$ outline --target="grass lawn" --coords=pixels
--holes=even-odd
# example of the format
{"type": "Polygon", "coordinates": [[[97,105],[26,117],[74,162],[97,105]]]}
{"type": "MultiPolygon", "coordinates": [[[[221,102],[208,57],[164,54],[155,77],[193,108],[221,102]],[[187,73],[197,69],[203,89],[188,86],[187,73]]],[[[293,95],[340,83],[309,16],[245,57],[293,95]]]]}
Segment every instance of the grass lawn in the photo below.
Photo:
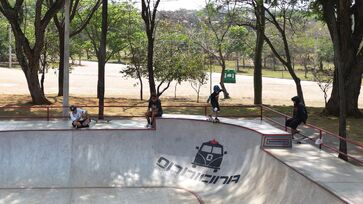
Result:
{"type": "MultiPolygon", "coordinates": [[[[29,96],[19,95],[0,95],[0,116],[46,116],[46,109],[40,109],[39,106],[32,106],[32,109],[26,108],[21,109],[5,108],[11,106],[23,106],[21,107],[31,106],[29,96]]],[[[136,99],[114,98],[105,98],[105,106],[130,106],[132,107],[116,108],[105,108],[105,116],[142,116],[146,109],[147,102],[136,99]]],[[[198,103],[186,98],[180,98],[176,99],[172,98],[161,98],[165,113],[186,114],[193,114],[204,115],[205,107],[209,105],[206,103],[198,103]],[[190,106],[188,107],[165,107],[167,106],[190,106]]],[[[326,116],[321,114],[323,108],[314,108],[308,108],[309,116],[308,123],[309,123],[327,130],[334,133],[338,133],[338,117],[326,116]]],[[[363,118],[348,118],[347,123],[347,127],[348,137],[359,142],[363,143],[363,129],[360,127],[363,122],[363,118]]],[[[254,108],[246,107],[242,108],[230,107],[224,107],[221,114],[224,116],[245,116],[256,117],[259,113],[259,108],[254,108]]],[[[96,106],[98,103],[98,99],[89,97],[70,97],[70,104],[96,106]]],[[[273,106],[272,108],[280,112],[290,115],[292,111],[292,106],[273,106]]],[[[62,97],[48,96],[48,98],[53,104],[53,106],[62,106],[62,97]]],[[[233,100],[222,100],[219,102],[223,105],[231,106],[236,105],[245,105],[233,100]]],[[[51,116],[61,116],[61,108],[51,108],[51,116]]],[[[97,115],[98,108],[86,108],[93,115],[97,115]]],[[[207,108],[208,112],[211,108],[207,108]]]]}
{"type": "MultiPolygon", "coordinates": [[[[268,69],[263,69],[262,71],[262,75],[265,77],[277,78],[286,79],[292,79],[292,78],[288,71],[284,70],[285,71],[279,70],[275,71],[268,69]]],[[[305,74],[304,70],[298,69],[296,71],[295,69],[295,74],[302,80],[310,81],[314,81],[314,78],[311,72],[308,72],[305,78],[305,74]]],[[[240,70],[237,74],[245,75],[249,76],[253,76],[254,69],[252,68],[240,68],[240,70]]],[[[217,65],[213,65],[213,71],[216,72],[220,73],[221,71],[221,67],[217,65]]],[[[235,67],[231,68],[229,68],[227,65],[227,69],[229,69],[235,70],[235,67]]]]}

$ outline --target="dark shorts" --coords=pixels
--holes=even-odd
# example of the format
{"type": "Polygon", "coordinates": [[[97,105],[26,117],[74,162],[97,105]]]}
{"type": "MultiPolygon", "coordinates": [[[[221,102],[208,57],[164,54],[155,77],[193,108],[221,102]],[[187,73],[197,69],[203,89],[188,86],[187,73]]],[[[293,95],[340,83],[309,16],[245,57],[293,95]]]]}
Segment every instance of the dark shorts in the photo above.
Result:
{"type": "Polygon", "coordinates": [[[302,123],[302,120],[291,118],[287,120],[286,121],[285,125],[288,127],[293,128],[291,129],[296,129],[298,126],[299,125],[302,123]]]}
{"type": "Polygon", "coordinates": [[[154,116],[157,117],[161,117],[162,115],[163,114],[159,112],[154,116]]]}
{"type": "MultiPolygon", "coordinates": [[[[84,124],[87,119],[82,120],[78,121],[80,122],[82,127],[89,127],[88,123],[87,125],[84,125],[84,124]]],[[[74,122],[73,120],[72,125],[73,127],[77,127],[76,126],[74,122]]]]}

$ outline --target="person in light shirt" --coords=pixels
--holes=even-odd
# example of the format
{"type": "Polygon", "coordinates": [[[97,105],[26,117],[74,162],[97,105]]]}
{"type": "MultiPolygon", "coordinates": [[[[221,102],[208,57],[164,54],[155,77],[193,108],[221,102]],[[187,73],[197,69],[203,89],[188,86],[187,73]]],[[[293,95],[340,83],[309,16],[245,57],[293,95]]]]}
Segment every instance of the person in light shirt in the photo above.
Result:
{"type": "Polygon", "coordinates": [[[75,128],[89,127],[90,119],[88,114],[87,111],[77,107],[73,105],[71,105],[70,108],[70,117],[72,122],[72,126],[75,128]]]}

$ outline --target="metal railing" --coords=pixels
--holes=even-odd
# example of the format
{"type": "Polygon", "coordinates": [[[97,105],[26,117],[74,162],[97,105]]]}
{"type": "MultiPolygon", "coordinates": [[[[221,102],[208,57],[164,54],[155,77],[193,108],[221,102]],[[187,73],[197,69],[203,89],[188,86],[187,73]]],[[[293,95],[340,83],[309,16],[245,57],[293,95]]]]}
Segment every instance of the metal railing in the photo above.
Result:
{"type": "MultiPolygon", "coordinates": [[[[44,119],[48,120],[54,119],[65,118],[67,117],[62,115],[62,110],[69,107],[59,106],[0,106],[0,119],[44,119]],[[26,110],[27,112],[25,115],[22,111],[26,110]],[[5,114],[9,112],[9,115],[5,114]]],[[[142,108],[146,110],[148,106],[146,105],[122,105],[118,106],[112,105],[105,105],[104,108],[107,109],[119,109],[117,112],[121,114],[113,114],[105,115],[105,117],[143,117],[143,114],[136,114],[132,111],[127,113],[128,112],[124,110],[133,110],[142,108]]],[[[253,108],[257,109],[251,114],[246,114],[242,115],[237,112],[226,114],[228,115],[219,115],[222,117],[261,117],[262,107],[254,105],[222,105],[221,108],[233,108],[231,109],[240,108],[238,109],[247,108],[253,108]]],[[[167,112],[177,112],[173,109],[187,108],[185,109],[199,109],[199,111],[195,111],[195,114],[202,115],[207,115],[211,112],[210,110],[210,106],[206,105],[164,105],[163,108],[167,112]]],[[[98,106],[94,105],[77,105],[77,107],[85,108],[90,112],[93,117],[97,117],[98,106]],[[93,109],[97,109],[95,112],[93,109]]]]}
{"type": "MultiPolygon", "coordinates": [[[[311,124],[304,124],[304,128],[314,133],[310,134],[314,136],[314,137],[309,136],[305,134],[301,130],[298,134],[309,140],[314,143],[318,138],[323,143],[317,144],[318,148],[330,152],[334,152],[332,153],[340,154],[345,156],[351,160],[363,166],[363,150],[361,155],[357,156],[347,153],[340,151],[339,148],[335,147],[332,142],[323,142],[325,141],[333,140],[337,140],[337,144],[338,146],[340,141],[345,141],[347,144],[356,149],[363,149],[363,144],[348,138],[344,138],[338,135],[326,130],[311,124]]],[[[277,115],[281,119],[277,119],[274,117],[263,115],[263,119],[283,128],[287,131],[290,129],[284,125],[289,116],[266,106],[261,106],[263,111],[263,112],[268,111],[273,113],[277,115]]],[[[347,147],[351,150],[352,148],[347,147]]]]}

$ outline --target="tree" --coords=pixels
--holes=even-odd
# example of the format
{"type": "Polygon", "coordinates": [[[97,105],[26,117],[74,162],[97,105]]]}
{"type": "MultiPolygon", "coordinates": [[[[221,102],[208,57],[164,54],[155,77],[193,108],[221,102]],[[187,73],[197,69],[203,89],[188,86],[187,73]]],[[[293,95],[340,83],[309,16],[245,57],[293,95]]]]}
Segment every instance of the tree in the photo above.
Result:
{"type": "Polygon", "coordinates": [[[147,72],[145,69],[147,54],[146,45],[147,47],[147,40],[145,32],[143,31],[142,20],[139,16],[137,11],[133,5],[129,4],[128,7],[127,37],[126,38],[128,46],[128,53],[130,57],[130,64],[124,70],[120,71],[127,77],[137,78],[139,82],[140,88],[140,100],[143,100],[143,82],[142,80],[143,76],[146,76],[147,72]]]}
{"type": "MultiPolygon", "coordinates": [[[[127,3],[113,2],[108,5],[108,13],[107,34],[106,55],[105,59],[105,63],[109,61],[114,55],[127,47],[127,26],[128,18],[127,14],[128,12],[127,3]]],[[[103,36],[102,25],[101,23],[104,17],[102,11],[97,10],[91,19],[88,25],[84,30],[84,31],[89,38],[96,56],[99,62],[103,60],[101,55],[100,40],[103,36]]],[[[97,91],[97,97],[99,98],[99,88],[97,91]]],[[[80,17],[80,19],[84,19],[84,17],[80,17]]]]}
{"type": "Polygon", "coordinates": [[[141,15],[144,21],[145,25],[145,30],[147,37],[148,42],[147,57],[147,66],[149,83],[150,95],[156,94],[156,91],[154,75],[154,64],[153,66],[154,61],[153,56],[154,58],[154,42],[155,38],[156,22],[157,9],[161,0],[141,0],[141,4],[142,8],[141,15]]]}
{"type": "Polygon", "coordinates": [[[231,28],[233,24],[237,9],[236,8],[236,1],[232,1],[222,2],[215,0],[208,0],[205,8],[203,12],[205,16],[202,16],[202,26],[206,31],[211,33],[206,35],[212,40],[206,44],[205,42],[201,42],[196,37],[196,43],[200,45],[205,51],[211,54],[221,67],[220,85],[221,85],[224,94],[224,98],[230,98],[229,94],[224,84],[224,73],[226,69],[226,58],[228,54],[226,51],[226,41],[227,35],[231,28]]]}
{"type": "Polygon", "coordinates": [[[295,11],[297,6],[305,6],[304,4],[298,5],[296,1],[292,0],[290,1],[283,1],[279,3],[276,1],[272,2],[270,8],[265,7],[265,11],[267,15],[266,17],[266,21],[272,24],[277,31],[276,35],[280,38],[273,40],[278,41],[274,43],[271,36],[266,35],[266,31],[264,36],[265,42],[268,44],[272,51],[282,64],[286,67],[294,81],[296,85],[297,94],[300,98],[303,103],[305,103],[300,79],[295,73],[289,44],[288,41],[287,29],[289,25],[292,30],[289,32],[293,34],[293,25],[290,23],[295,11]],[[283,50],[281,54],[276,48],[276,44],[283,44],[283,50]],[[275,7],[278,11],[274,12],[270,10],[275,7]]]}
{"type": "MultiPolygon", "coordinates": [[[[363,1],[357,1],[342,0],[336,1],[323,1],[317,0],[313,6],[322,15],[323,19],[327,24],[333,44],[334,52],[334,60],[335,70],[332,93],[327,105],[327,113],[338,115],[339,113],[339,135],[344,138],[347,138],[346,129],[346,114],[360,116],[361,114],[358,108],[358,99],[360,92],[363,69],[363,49],[361,46],[363,39],[363,15],[361,11],[363,10],[363,1]]],[[[348,159],[346,155],[347,151],[347,145],[345,140],[341,139],[339,150],[343,153],[338,156],[346,161],[348,159]]]]}
{"type": "Polygon", "coordinates": [[[254,104],[262,104],[262,54],[264,42],[265,30],[265,9],[263,4],[263,0],[252,0],[252,4],[254,8],[256,19],[256,42],[254,60],[254,66],[255,64],[254,71],[254,104]]]}
{"type": "Polygon", "coordinates": [[[41,55],[44,44],[44,38],[46,29],[51,20],[61,8],[63,4],[63,0],[51,0],[47,1],[47,6],[43,5],[43,0],[36,0],[33,5],[35,9],[34,22],[34,30],[33,34],[34,38],[33,42],[30,41],[25,29],[22,29],[22,24],[27,25],[23,22],[24,6],[24,0],[17,0],[13,3],[6,0],[2,0],[0,3],[0,11],[7,19],[11,26],[15,39],[15,49],[17,58],[26,78],[28,84],[28,88],[31,95],[33,104],[50,104],[40,86],[38,74],[41,55]]]}
{"type": "MultiPolygon", "coordinates": [[[[70,20],[71,25],[75,28],[70,32],[70,38],[75,36],[81,32],[87,25],[95,12],[101,4],[101,0],[92,1],[84,0],[83,1],[79,0],[70,0],[70,20]],[[86,16],[84,20],[74,19],[82,15],[86,16]],[[74,22],[72,25],[72,21],[74,22]]],[[[55,25],[57,29],[58,34],[59,48],[59,65],[58,86],[58,96],[63,96],[63,84],[64,56],[64,17],[62,12],[61,14],[53,16],[53,20],[55,25]]]]}
{"type": "Polygon", "coordinates": [[[43,47],[41,56],[40,61],[40,68],[39,72],[41,73],[41,78],[40,83],[42,91],[44,92],[44,87],[45,75],[48,71],[50,68],[54,68],[53,66],[55,65],[58,59],[57,53],[58,49],[58,48],[57,44],[52,43],[57,40],[57,37],[55,33],[51,31],[54,30],[54,27],[50,25],[46,30],[44,43],[44,47],[43,47]]]}
{"type": "Polygon", "coordinates": [[[0,33],[0,61],[3,62],[7,60],[8,52],[8,48],[10,44],[11,47],[12,42],[9,42],[9,32],[4,32],[7,31],[9,28],[9,24],[5,18],[1,14],[0,16],[0,28],[3,32],[0,33]]]}
{"type": "Polygon", "coordinates": [[[183,22],[175,21],[166,17],[160,17],[157,32],[158,34],[155,40],[154,73],[158,82],[157,89],[157,95],[162,95],[170,86],[171,82],[175,81],[178,85],[183,81],[187,81],[190,79],[196,79],[199,75],[205,71],[204,62],[204,57],[199,46],[196,46],[187,34],[187,30],[183,22]]]}
{"type": "Polygon", "coordinates": [[[327,106],[327,102],[328,92],[332,86],[331,87],[333,80],[333,71],[329,69],[323,70],[318,69],[314,69],[312,73],[313,73],[314,81],[316,81],[319,87],[322,91],[324,95],[325,108],[327,106]]]}
{"type": "Polygon", "coordinates": [[[98,87],[97,89],[99,101],[99,111],[98,118],[100,119],[104,119],[104,103],[105,83],[105,75],[106,53],[107,36],[108,26],[108,0],[102,0],[102,14],[101,35],[99,48],[98,57],[99,60],[98,65],[98,87]]]}
{"type": "Polygon", "coordinates": [[[199,103],[200,94],[200,90],[202,86],[206,84],[208,80],[208,75],[204,72],[200,73],[198,76],[197,75],[195,79],[190,80],[190,83],[192,88],[197,94],[197,103],[199,103]]]}
{"type": "Polygon", "coordinates": [[[363,71],[363,49],[361,45],[363,40],[363,1],[357,1],[344,0],[336,1],[328,1],[316,0],[313,5],[316,12],[322,16],[322,18],[328,27],[333,45],[334,53],[334,57],[335,73],[333,83],[333,87],[331,95],[327,105],[326,112],[333,115],[340,115],[341,103],[345,103],[346,114],[352,116],[362,116],[358,108],[358,102],[361,86],[361,82],[363,71]],[[339,84],[343,84],[343,86],[345,94],[341,93],[339,88],[339,84]],[[340,75],[344,76],[339,80],[340,75]]]}
{"type": "Polygon", "coordinates": [[[248,57],[252,54],[253,50],[252,51],[250,43],[248,37],[248,36],[250,32],[243,26],[233,25],[231,27],[227,37],[227,53],[235,53],[237,62],[237,73],[239,70],[239,59],[241,55],[244,58],[248,57]]]}

